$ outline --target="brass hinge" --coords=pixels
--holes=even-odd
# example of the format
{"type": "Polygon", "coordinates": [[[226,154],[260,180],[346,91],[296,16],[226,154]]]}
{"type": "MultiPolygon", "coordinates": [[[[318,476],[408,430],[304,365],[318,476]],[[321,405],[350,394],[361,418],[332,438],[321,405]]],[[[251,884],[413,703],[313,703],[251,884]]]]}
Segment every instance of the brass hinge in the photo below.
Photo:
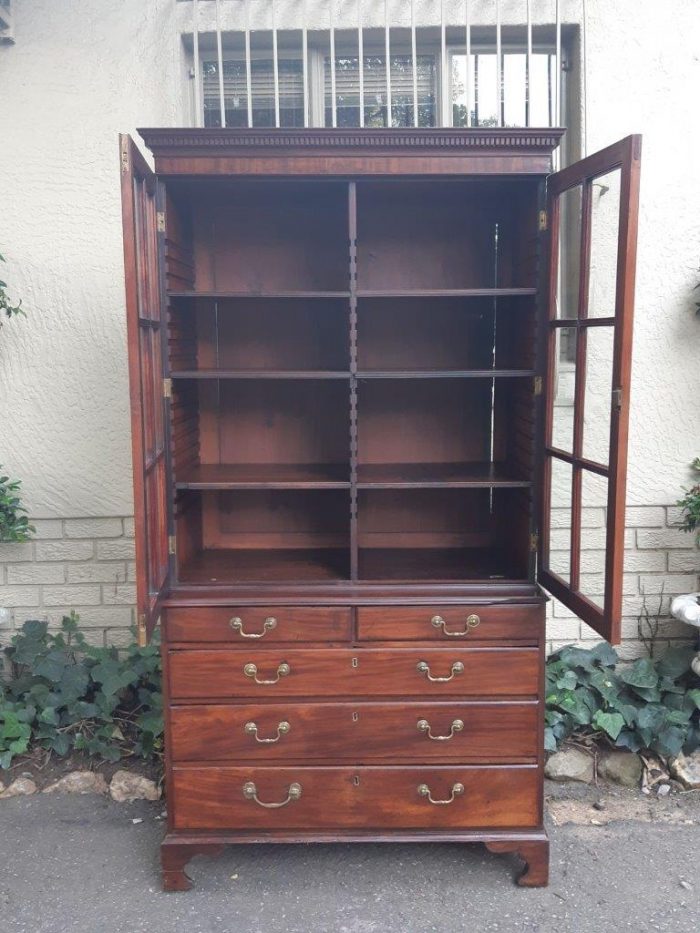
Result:
{"type": "Polygon", "coordinates": [[[171,534],[168,538],[168,552],[171,556],[176,554],[176,536],[171,534]]]}
{"type": "Polygon", "coordinates": [[[539,543],[539,534],[537,532],[530,534],[530,551],[535,553],[538,551],[539,543]]]}
{"type": "Polygon", "coordinates": [[[157,231],[160,233],[165,233],[166,228],[165,219],[165,213],[162,211],[157,211],[156,215],[157,227],[157,231]]]}
{"type": "Polygon", "coordinates": [[[145,647],[147,643],[147,636],[146,615],[142,613],[138,615],[137,624],[137,641],[139,647],[145,647]]]}
{"type": "Polygon", "coordinates": [[[164,398],[168,399],[172,399],[172,379],[168,377],[163,379],[163,394],[164,398]]]}
{"type": "Polygon", "coordinates": [[[121,139],[120,153],[121,161],[121,170],[124,175],[129,171],[130,163],[129,141],[128,137],[124,136],[121,139]]]}
{"type": "Polygon", "coordinates": [[[620,410],[622,406],[622,388],[612,389],[612,405],[613,409],[620,410]]]}
{"type": "Polygon", "coordinates": [[[533,394],[536,396],[541,396],[543,389],[543,380],[541,376],[535,376],[533,380],[533,394]]]}
{"type": "Polygon", "coordinates": [[[548,216],[546,210],[540,210],[538,220],[538,228],[540,232],[546,231],[548,227],[548,216]]]}

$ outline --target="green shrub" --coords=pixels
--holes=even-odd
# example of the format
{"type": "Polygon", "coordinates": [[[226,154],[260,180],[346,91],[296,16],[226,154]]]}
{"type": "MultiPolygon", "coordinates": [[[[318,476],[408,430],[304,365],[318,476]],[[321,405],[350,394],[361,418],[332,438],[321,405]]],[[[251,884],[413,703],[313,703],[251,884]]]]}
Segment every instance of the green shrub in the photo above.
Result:
{"type": "Polygon", "coordinates": [[[159,647],[153,644],[141,649],[134,643],[123,649],[91,647],[78,629],[78,616],[73,613],[63,618],[60,632],[50,633],[46,622],[27,621],[5,652],[11,663],[11,678],[3,686],[0,696],[0,768],[8,768],[13,758],[35,745],[62,756],[76,749],[113,762],[130,755],[146,758],[158,756],[162,749],[163,720],[159,647]]]}
{"type": "Polygon", "coordinates": [[[608,643],[602,643],[591,649],[565,647],[548,657],[546,668],[546,714],[545,745],[548,750],[555,750],[558,744],[572,734],[604,733],[615,746],[636,751],[648,749],[664,757],[676,755],[682,750],[689,752],[700,746],[700,680],[689,666],[695,651],[689,647],[672,647],[659,660],[641,659],[629,665],[620,664],[618,655],[608,643]]]}
{"type": "MultiPolygon", "coordinates": [[[[684,489],[685,494],[682,499],[678,501],[677,505],[681,507],[683,513],[680,525],[680,529],[690,532],[696,531],[700,540],[700,482],[688,489],[684,489]]],[[[700,458],[696,458],[691,465],[691,467],[695,473],[700,474],[700,458]]]]}
{"type": "Polygon", "coordinates": [[[13,481],[6,475],[0,473],[0,542],[21,542],[28,541],[35,530],[26,516],[26,510],[22,505],[19,493],[21,482],[17,480],[13,481]]]}

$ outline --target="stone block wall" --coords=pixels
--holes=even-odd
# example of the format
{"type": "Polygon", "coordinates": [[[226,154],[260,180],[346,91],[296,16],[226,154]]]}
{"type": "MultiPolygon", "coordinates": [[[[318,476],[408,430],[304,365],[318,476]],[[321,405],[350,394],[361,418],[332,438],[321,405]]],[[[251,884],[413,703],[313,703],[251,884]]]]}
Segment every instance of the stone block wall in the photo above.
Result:
{"type": "MultiPolygon", "coordinates": [[[[126,516],[34,520],[36,535],[32,542],[20,544],[0,544],[0,645],[8,644],[13,632],[27,619],[46,619],[52,627],[59,625],[62,616],[73,610],[79,613],[87,638],[97,645],[127,643],[135,620],[135,582],[133,518],[126,516]]],[[[661,602],[660,644],[693,637],[691,628],[668,617],[668,607],[672,596],[699,589],[700,552],[692,535],[678,530],[679,512],[675,506],[651,505],[627,508],[626,546],[621,656],[631,658],[644,655],[647,651],[638,636],[637,619],[645,605],[655,615],[661,602]]],[[[602,591],[602,575],[594,572],[602,566],[605,540],[603,508],[583,510],[583,567],[591,567],[581,578],[594,594],[602,591]]],[[[548,605],[548,651],[570,643],[590,644],[599,636],[554,599],[548,605]]],[[[553,551],[568,547],[568,531],[555,515],[552,537],[553,551]]]]}
{"type": "Polygon", "coordinates": [[[92,518],[32,519],[37,533],[29,543],[0,543],[0,645],[8,644],[12,633],[27,619],[46,619],[52,627],[60,625],[62,616],[74,610],[78,613],[87,638],[96,645],[123,644],[131,637],[130,629],[135,623],[134,519],[127,516],[92,518]]]}

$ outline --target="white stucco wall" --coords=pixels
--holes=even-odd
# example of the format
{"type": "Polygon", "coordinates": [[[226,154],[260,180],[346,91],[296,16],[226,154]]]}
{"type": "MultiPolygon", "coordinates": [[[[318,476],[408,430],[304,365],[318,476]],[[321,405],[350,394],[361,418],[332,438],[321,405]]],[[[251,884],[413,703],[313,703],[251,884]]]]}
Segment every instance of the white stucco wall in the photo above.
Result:
{"type": "MultiPolygon", "coordinates": [[[[0,251],[9,260],[3,271],[14,295],[22,297],[28,317],[5,325],[0,336],[0,463],[23,480],[25,498],[32,515],[42,519],[131,515],[132,503],[117,133],[137,126],[190,124],[189,92],[181,33],[188,21],[190,5],[169,0],[14,0],[16,44],[0,47],[0,112],[4,143],[0,149],[0,251]]],[[[631,507],[671,505],[690,478],[688,464],[700,451],[700,321],[693,313],[700,260],[700,123],[695,112],[700,76],[698,0],[587,0],[585,125],[589,153],[635,131],[644,135],[631,421],[628,500],[631,507]]],[[[522,19],[525,2],[502,2],[504,21],[522,19]]],[[[279,3],[280,23],[299,18],[301,3],[279,3]]],[[[383,3],[364,0],[368,22],[381,25],[383,3]]],[[[338,13],[354,20],[355,1],[340,3],[338,13]]],[[[551,21],[551,5],[534,1],[535,13],[551,21]]],[[[488,15],[491,4],[474,3],[475,21],[488,15]]],[[[200,4],[209,17],[215,4],[200,4]]],[[[405,15],[408,3],[395,5],[405,15]]],[[[461,11],[463,2],[446,4],[461,11]]]]}

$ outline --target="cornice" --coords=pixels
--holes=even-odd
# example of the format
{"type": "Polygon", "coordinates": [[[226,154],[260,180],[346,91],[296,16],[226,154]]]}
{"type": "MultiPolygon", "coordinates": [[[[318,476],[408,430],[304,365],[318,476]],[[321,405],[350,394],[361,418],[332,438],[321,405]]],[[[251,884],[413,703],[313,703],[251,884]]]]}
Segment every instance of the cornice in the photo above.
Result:
{"type": "Polygon", "coordinates": [[[138,131],[146,144],[155,153],[199,152],[204,153],[259,150],[298,150],[300,154],[308,151],[369,150],[388,152],[432,151],[467,152],[550,152],[557,147],[565,130],[560,128],[512,129],[475,128],[467,129],[276,129],[264,130],[242,129],[145,128],[138,131]]]}

